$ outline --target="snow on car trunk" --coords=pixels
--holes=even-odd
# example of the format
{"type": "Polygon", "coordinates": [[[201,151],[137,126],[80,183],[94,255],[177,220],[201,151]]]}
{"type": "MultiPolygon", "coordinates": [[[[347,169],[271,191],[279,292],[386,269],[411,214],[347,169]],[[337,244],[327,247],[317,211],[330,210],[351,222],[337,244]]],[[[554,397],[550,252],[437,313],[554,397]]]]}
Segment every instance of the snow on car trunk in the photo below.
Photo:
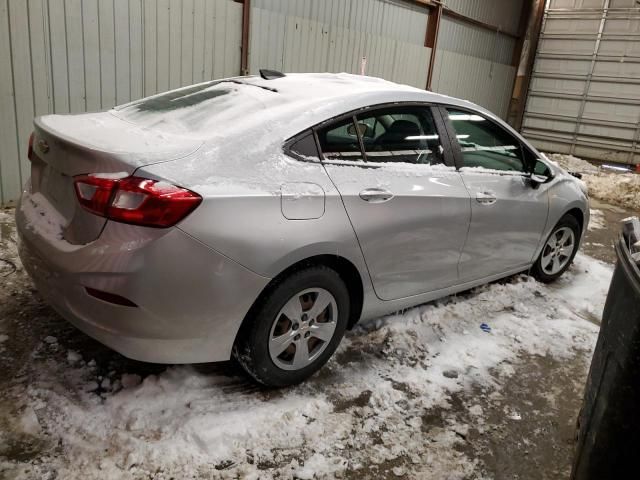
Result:
{"type": "Polygon", "coordinates": [[[59,246],[64,244],[79,245],[88,243],[98,237],[106,220],[81,208],[76,195],[73,178],[78,175],[87,174],[110,178],[126,177],[142,166],[183,157],[197,150],[201,142],[151,131],[135,126],[108,113],[93,113],[78,115],[50,115],[39,117],[35,120],[35,131],[30,143],[31,178],[23,197],[21,206],[31,227],[42,234],[50,234],[49,238],[59,246]]]}
{"type": "MultiPolygon", "coordinates": [[[[566,360],[590,353],[596,340],[599,320],[611,275],[611,267],[579,254],[573,267],[555,284],[545,285],[523,275],[387,317],[363,323],[346,337],[333,360],[317,375],[298,387],[268,392],[209,367],[173,367],[142,379],[133,372],[105,373],[112,367],[91,362],[90,350],[80,363],[75,353],[59,363],[41,361],[29,386],[23,417],[15,422],[31,426],[35,417],[43,432],[32,429],[31,437],[51,443],[51,451],[34,462],[5,463],[8,473],[39,477],[54,471],[58,478],[181,478],[204,476],[208,478],[330,478],[374,464],[391,465],[396,475],[414,478],[477,478],[477,463],[456,448],[470,425],[454,423],[431,425],[428,419],[431,409],[448,408],[454,394],[480,387],[499,392],[498,374],[510,376],[520,356],[537,355],[566,360]]],[[[480,409],[473,408],[474,428],[486,429],[480,409]]]]}

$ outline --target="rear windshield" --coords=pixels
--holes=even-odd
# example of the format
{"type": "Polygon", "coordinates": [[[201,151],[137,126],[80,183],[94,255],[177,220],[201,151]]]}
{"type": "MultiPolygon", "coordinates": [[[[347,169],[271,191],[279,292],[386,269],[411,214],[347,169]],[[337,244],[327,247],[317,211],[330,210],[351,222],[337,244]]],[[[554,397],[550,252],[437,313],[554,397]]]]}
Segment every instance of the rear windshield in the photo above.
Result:
{"type": "Polygon", "coordinates": [[[110,112],[118,117],[140,126],[178,134],[198,134],[208,132],[216,126],[240,119],[249,112],[264,108],[263,97],[278,95],[275,91],[234,80],[217,80],[157,95],[117,107],[110,112]]]}

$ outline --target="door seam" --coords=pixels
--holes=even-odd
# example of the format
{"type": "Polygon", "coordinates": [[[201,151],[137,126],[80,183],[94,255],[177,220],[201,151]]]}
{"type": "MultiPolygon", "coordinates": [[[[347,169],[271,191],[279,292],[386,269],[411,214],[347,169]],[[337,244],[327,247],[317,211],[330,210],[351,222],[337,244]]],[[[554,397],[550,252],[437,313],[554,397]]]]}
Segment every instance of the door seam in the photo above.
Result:
{"type": "Polygon", "coordinates": [[[359,238],[348,211],[344,202],[343,196],[327,170],[326,165],[322,161],[323,170],[324,168],[325,173],[334,187],[338,193],[346,215],[355,237],[357,243],[361,253],[365,267],[367,271],[374,295],[381,301],[386,301],[382,298],[381,298],[376,290],[375,286],[367,260],[365,255],[359,238]]]}

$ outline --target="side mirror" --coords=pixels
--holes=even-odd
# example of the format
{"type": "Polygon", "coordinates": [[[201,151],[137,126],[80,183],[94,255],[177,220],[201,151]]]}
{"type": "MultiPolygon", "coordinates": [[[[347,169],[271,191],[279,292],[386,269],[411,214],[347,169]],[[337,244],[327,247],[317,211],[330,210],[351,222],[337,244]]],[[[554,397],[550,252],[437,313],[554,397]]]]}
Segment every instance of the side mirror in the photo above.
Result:
{"type": "Polygon", "coordinates": [[[531,186],[534,188],[538,188],[540,184],[546,183],[550,178],[549,176],[537,174],[536,173],[532,173],[528,175],[529,182],[530,181],[531,182],[531,186]]]}

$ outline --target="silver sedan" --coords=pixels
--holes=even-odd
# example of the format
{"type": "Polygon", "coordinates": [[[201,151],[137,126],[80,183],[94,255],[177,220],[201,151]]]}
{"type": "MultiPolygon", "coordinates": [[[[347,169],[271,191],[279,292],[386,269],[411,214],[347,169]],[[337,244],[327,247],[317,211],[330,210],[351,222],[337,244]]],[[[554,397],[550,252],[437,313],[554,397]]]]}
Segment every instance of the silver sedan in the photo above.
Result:
{"type": "Polygon", "coordinates": [[[584,184],[548,160],[499,118],[469,102],[373,78],[342,74],[281,74],[264,70],[261,75],[212,81],[145,98],[102,113],[37,117],[29,148],[31,175],[16,212],[22,261],[42,296],[62,315],[81,330],[128,357],[148,362],[185,363],[237,360],[254,379],[266,385],[281,386],[300,382],[317,370],[332,356],[345,332],[357,322],[416,305],[526,270],[545,283],[555,280],[571,265],[590,217],[584,184]]]}

